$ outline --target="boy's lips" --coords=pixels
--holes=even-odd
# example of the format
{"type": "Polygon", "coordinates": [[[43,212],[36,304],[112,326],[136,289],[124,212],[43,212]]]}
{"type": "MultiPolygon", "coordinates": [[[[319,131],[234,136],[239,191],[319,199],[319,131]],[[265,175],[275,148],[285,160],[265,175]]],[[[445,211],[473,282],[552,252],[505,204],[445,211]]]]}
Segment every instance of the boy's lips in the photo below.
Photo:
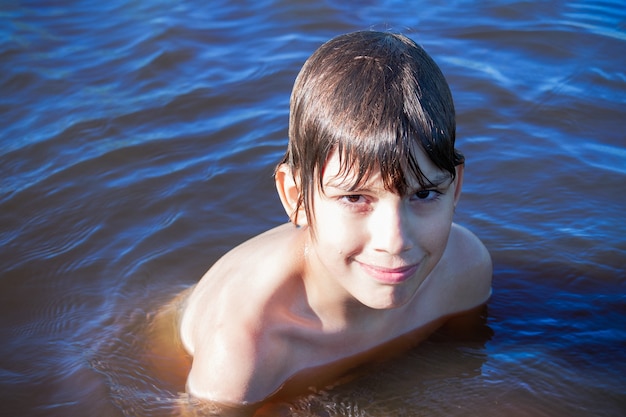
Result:
{"type": "Polygon", "coordinates": [[[400,267],[390,268],[371,265],[359,262],[358,263],[365,272],[376,280],[386,284],[398,284],[407,280],[414,275],[418,268],[420,263],[400,267]]]}

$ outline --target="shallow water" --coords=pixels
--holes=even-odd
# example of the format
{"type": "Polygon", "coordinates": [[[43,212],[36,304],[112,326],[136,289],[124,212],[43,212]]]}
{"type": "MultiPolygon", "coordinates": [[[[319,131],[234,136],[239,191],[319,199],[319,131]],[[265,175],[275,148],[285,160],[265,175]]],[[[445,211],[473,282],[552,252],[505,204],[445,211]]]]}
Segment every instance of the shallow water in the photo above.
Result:
{"type": "Polygon", "coordinates": [[[274,191],[271,173],[285,146],[289,95],[297,70],[319,44],[340,33],[367,28],[402,31],[424,46],[440,65],[453,90],[458,116],[458,145],[467,158],[464,192],[456,220],[480,235],[495,259],[494,291],[483,336],[471,341],[431,341],[347,384],[313,392],[286,405],[295,416],[501,416],[620,416],[626,414],[626,233],[623,211],[626,204],[626,149],[624,122],[626,115],[626,9],[620,0],[590,1],[424,2],[368,1],[357,6],[335,1],[182,2],[113,0],[105,2],[5,2],[0,8],[0,332],[0,415],[15,416],[161,416],[179,414],[186,399],[178,376],[156,373],[146,353],[145,330],[157,309],[175,294],[192,285],[221,254],[243,240],[286,220],[274,191]]]}

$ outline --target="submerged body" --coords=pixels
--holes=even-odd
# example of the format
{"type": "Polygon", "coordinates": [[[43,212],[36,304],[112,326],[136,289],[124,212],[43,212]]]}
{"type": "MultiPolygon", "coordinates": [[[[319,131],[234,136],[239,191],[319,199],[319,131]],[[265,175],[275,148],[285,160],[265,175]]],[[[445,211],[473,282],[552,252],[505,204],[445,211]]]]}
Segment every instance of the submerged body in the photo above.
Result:
{"type": "Polygon", "coordinates": [[[330,187],[339,172],[335,155],[326,169],[327,194],[316,199],[316,236],[312,237],[308,226],[296,227],[292,224],[280,226],[250,240],[229,252],[212,267],[198,284],[188,300],[181,324],[181,339],[194,361],[187,383],[188,391],[197,397],[237,404],[260,401],[275,393],[289,379],[294,383],[284,389],[299,388],[298,375],[305,377],[319,368],[322,380],[327,380],[372,357],[367,353],[409,334],[414,341],[424,338],[448,317],[470,310],[484,303],[490,295],[491,264],[488,252],[472,233],[450,221],[460,190],[461,174],[453,182],[441,185],[437,200],[417,201],[381,189],[375,175],[355,203],[345,203],[355,199],[354,190],[347,194],[330,187]],[[336,364],[333,369],[323,369],[328,364],[336,364]]]}

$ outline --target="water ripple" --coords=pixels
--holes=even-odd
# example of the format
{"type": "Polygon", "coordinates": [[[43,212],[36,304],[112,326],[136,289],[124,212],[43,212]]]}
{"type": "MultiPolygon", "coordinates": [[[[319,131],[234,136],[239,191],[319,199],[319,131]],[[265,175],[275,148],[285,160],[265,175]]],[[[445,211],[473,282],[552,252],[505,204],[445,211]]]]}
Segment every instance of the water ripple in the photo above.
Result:
{"type": "Polygon", "coordinates": [[[621,1],[491,2],[460,0],[429,6],[391,0],[352,5],[344,2],[224,1],[209,2],[74,2],[59,2],[5,2],[0,17],[0,274],[3,348],[0,365],[3,410],[12,415],[84,416],[97,409],[104,415],[167,415],[182,403],[194,402],[148,369],[142,332],[155,311],[184,286],[192,285],[225,250],[285,219],[272,182],[272,171],[286,145],[289,93],[299,67],[319,44],[340,32],[370,28],[405,32],[431,52],[451,83],[458,116],[458,145],[467,158],[463,196],[455,217],[481,237],[491,251],[496,268],[489,320],[495,336],[485,343],[430,343],[350,384],[317,391],[286,406],[295,415],[580,415],[580,411],[617,416],[624,397],[618,390],[624,373],[624,300],[626,239],[623,186],[626,180],[623,128],[626,75],[620,52],[624,50],[626,12],[621,1]]]}

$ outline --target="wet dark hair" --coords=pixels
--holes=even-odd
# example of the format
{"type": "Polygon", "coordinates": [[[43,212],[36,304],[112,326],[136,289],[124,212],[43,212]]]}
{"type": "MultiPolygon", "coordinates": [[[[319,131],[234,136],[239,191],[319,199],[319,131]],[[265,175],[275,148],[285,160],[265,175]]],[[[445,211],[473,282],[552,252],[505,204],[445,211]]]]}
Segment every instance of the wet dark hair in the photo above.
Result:
{"type": "Polygon", "coordinates": [[[432,186],[419,168],[415,154],[417,149],[422,149],[436,167],[451,174],[454,180],[456,173],[455,167],[465,161],[463,155],[455,149],[455,109],[448,85],[438,66],[420,46],[403,35],[371,31],[361,31],[338,36],[324,44],[306,61],[295,82],[291,97],[288,148],[282,162],[288,164],[300,186],[298,209],[304,206],[307,217],[312,225],[312,196],[316,186],[323,191],[322,177],[325,164],[334,149],[339,152],[342,173],[354,173],[356,179],[350,189],[356,189],[375,172],[380,171],[385,188],[404,196],[416,181],[423,188],[432,186]]]}

